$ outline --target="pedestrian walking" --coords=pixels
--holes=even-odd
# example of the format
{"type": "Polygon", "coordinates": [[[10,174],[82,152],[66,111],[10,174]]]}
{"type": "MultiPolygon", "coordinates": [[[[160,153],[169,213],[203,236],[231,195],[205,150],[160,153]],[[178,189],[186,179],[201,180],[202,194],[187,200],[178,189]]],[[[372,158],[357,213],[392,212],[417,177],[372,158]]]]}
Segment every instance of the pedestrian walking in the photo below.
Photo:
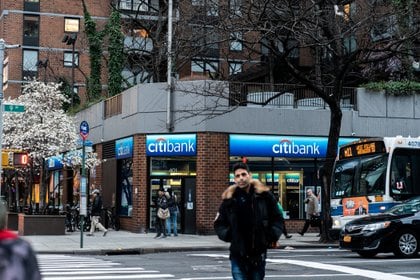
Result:
{"type": "Polygon", "coordinates": [[[173,227],[173,232],[174,236],[178,236],[177,227],[177,218],[179,210],[177,201],[177,197],[171,188],[167,188],[167,192],[169,195],[168,201],[168,206],[170,213],[170,217],[166,219],[166,227],[167,235],[170,236],[171,234],[171,230],[173,227]]]}
{"type": "Polygon", "coordinates": [[[321,235],[322,231],[321,223],[319,222],[320,220],[320,214],[318,209],[318,205],[319,203],[318,199],[314,194],[312,190],[313,189],[307,189],[306,194],[306,198],[304,202],[307,204],[306,209],[306,217],[304,226],[302,230],[303,231],[298,232],[302,237],[306,232],[313,221],[316,221],[320,223],[318,223],[319,231],[319,236],[321,235]]]}
{"type": "Polygon", "coordinates": [[[159,214],[159,209],[166,210],[168,209],[168,201],[169,195],[162,186],[158,192],[158,197],[156,203],[156,229],[157,235],[153,238],[158,238],[160,237],[165,238],[167,237],[166,226],[166,219],[168,218],[160,217],[159,218],[158,212],[159,214]]]}
{"type": "Polygon", "coordinates": [[[4,202],[0,200],[0,280],[40,280],[41,277],[36,256],[30,244],[26,241],[18,237],[18,235],[11,231],[7,231],[7,208],[4,202]]]}
{"type": "Polygon", "coordinates": [[[268,247],[277,241],[282,232],[283,219],[277,206],[277,202],[274,196],[268,187],[264,186],[259,180],[253,180],[247,164],[241,162],[235,164],[233,167],[234,178],[235,184],[227,188],[222,195],[223,200],[221,204],[214,223],[214,227],[219,239],[231,243],[230,250],[231,272],[234,280],[257,280],[264,279],[265,273],[265,267],[268,247]]]}
{"type": "Polygon", "coordinates": [[[91,236],[93,236],[94,233],[97,227],[102,232],[104,237],[106,236],[108,231],[100,222],[100,217],[102,209],[102,200],[99,189],[96,189],[92,191],[93,199],[92,199],[91,220],[91,224],[90,233],[86,235],[91,236]]]}
{"type": "Polygon", "coordinates": [[[281,203],[281,197],[280,194],[278,200],[277,205],[281,214],[283,218],[283,233],[286,239],[290,239],[292,236],[293,235],[289,235],[287,231],[284,218],[285,218],[284,211],[284,210],[281,203]]]}

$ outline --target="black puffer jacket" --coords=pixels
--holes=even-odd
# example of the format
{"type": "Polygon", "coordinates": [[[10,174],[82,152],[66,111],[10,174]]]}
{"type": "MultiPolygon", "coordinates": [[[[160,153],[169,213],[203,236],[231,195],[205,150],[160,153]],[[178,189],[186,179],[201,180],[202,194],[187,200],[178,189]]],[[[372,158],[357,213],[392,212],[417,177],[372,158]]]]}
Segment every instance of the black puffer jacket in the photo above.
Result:
{"type": "Polygon", "coordinates": [[[251,186],[249,194],[234,185],[225,190],[222,196],[223,200],[214,224],[215,231],[220,239],[227,242],[231,242],[230,249],[231,257],[238,258],[250,258],[259,256],[267,251],[267,249],[272,242],[276,242],[282,233],[283,229],[283,218],[277,206],[277,202],[275,198],[268,187],[261,185],[251,186]]]}

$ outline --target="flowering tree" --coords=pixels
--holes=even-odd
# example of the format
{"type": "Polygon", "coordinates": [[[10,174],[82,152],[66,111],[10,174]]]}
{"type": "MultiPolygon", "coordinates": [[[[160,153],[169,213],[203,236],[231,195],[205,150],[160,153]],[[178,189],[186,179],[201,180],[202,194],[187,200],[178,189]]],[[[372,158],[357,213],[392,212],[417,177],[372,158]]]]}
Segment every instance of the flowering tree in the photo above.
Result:
{"type": "MultiPolygon", "coordinates": [[[[31,160],[29,165],[21,170],[25,176],[27,186],[32,186],[33,180],[35,175],[40,174],[46,158],[57,155],[64,153],[63,152],[75,150],[78,137],[77,128],[72,117],[66,114],[63,109],[63,104],[70,103],[70,100],[59,90],[60,84],[54,83],[45,83],[34,80],[24,85],[22,95],[15,99],[5,101],[9,104],[20,104],[25,106],[25,112],[21,113],[5,113],[3,121],[3,147],[6,149],[20,149],[28,152],[31,160]]],[[[81,153],[74,153],[71,161],[63,160],[66,165],[76,169],[81,166],[81,153]]],[[[46,184],[43,184],[41,179],[40,197],[42,207],[44,203],[46,191],[46,184]]],[[[96,155],[88,157],[95,159],[86,161],[89,164],[97,165],[96,155]]]]}

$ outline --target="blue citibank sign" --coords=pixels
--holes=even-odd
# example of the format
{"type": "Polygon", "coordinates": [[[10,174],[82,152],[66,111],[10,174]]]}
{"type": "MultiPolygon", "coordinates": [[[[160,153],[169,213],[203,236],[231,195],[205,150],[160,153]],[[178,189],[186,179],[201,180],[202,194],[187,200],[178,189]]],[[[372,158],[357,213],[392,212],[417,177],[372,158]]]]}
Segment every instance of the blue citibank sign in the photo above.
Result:
{"type": "Polygon", "coordinates": [[[158,135],[146,135],[146,152],[147,156],[194,156],[197,154],[196,143],[196,134],[163,134],[158,135]]]}
{"type": "Polygon", "coordinates": [[[133,137],[127,137],[129,138],[119,139],[121,140],[116,140],[115,145],[115,151],[116,159],[120,159],[129,158],[133,157],[133,137]]]}
{"type": "MultiPolygon", "coordinates": [[[[248,156],[271,157],[303,158],[325,158],[327,149],[328,139],[327,137],[311,137],[279,136],[257,135],[247,135],[231,134],[229,140],[230,156],[248,156]]],[[[339,138],[339,146],[346,144],[359,139],[357,138],[339,138]]]]}

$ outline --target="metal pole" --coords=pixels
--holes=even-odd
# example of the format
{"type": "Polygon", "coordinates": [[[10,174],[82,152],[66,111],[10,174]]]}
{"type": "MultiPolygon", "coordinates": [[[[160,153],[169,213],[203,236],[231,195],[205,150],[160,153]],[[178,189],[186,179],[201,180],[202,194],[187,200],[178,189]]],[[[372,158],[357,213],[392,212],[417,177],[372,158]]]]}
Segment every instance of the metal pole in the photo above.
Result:
{"type": "Polygon", "coordinates": [[[74,77],[75,59],[75,39],[72,43],[72,59],[71,78],[72,82],[71,87],[71,108],[73,108],[73,104],[74,88],[74,81],[75,77],[74,77]]]}
{"type": "MultiPolygon", "coordinates": [[[[2,144],[3,124],[3,63],[4,59],[5,41],[2,39],[0,39],[0,83],[1,81],[0,90],[0,156],[2,156],[2,144]]],[[[0,197],[2,197],[2,188],[3,190],[2,182],[0,182],[0,197]]],[[[2,179],[2,167],[0,163],[0,179],[2,179]]]]}
{"type": "MultiPolygon", "coordinates": [[[[85,140],[83,137],[82,144],[82,169],[81,174],[82,182],[83,180],[86,184],[87,186],[87,182],[85,174],[85,140]]],[[[81,215],[81,231],[80,248],[83,248],[83,239],[84,221],[84,215],[81,215]]],[[[80,206],[80,213],[82,213],[81,208],[82,210],[82,199],[80,199],[79,208],[80,206]]],[[[88,198],[88,194],[87,192],[86,194],[86,198],[88,198]]],[[[81,192],[83,191],[85,190],[80,189],[81,192]]],[[[81,196],[82,198],[83,196],[83,194],[81,193],[81,196]]],[[[88,192],[87,187],[86,190],[88,192]]],[[[87,211],[86,214],[87,216],[87,211]]]]}
{"type": "Polygon", "coordinates": [[[167,95],[167,114],[166,127],[168,131],[172,131],[173,127],[172,120],[172,90],[173,92],[172,83],[172,29],[172,16],[173,4],[173,0],[168,0],[168,28],[167,49],[168,53],[167,54],[167,82],[168,86],[167,95]]]}

